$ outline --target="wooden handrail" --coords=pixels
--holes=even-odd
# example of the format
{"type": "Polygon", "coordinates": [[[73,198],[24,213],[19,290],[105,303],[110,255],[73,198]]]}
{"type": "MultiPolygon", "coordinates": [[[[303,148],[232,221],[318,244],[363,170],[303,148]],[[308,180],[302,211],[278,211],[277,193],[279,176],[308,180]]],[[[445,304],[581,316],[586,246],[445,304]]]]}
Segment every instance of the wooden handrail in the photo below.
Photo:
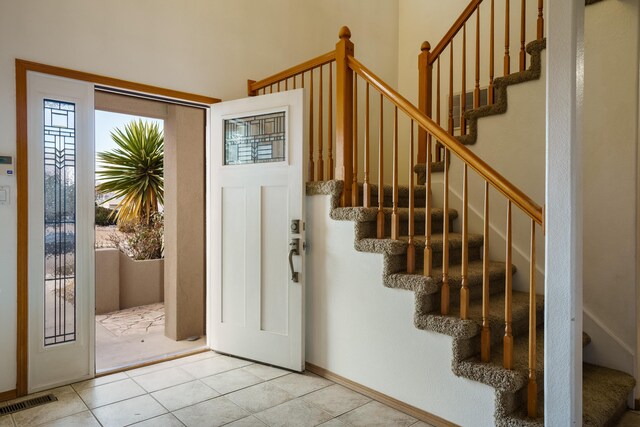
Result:
{"type": "Polygon", "coordinates": [[[462,28],[466,22],[473,14],[476,8],[484,0],[472,0],[467,6],[442,39],[436,46],[431,53],[429,57],[429,64],[433,64],[435,61],[448,45],[455,36],[462,28]]]}
{"type": "Polygon", "coordinates": [[[543,208],[535,202],[521,190],[505,178],[477,155],[439,126],[405,98],[388,85],[361,63],[352,56],[348,55],[347,63],[350,68],[388,99],[394,105],[403,111],[421,127],[427,131],[448,149],[454,153],[508,199],[522,210],[538,224],[543,225],[543,208]]]}
{"type": "Polygon", "coordinates": [[[256,82],[251,82],[249,85],[249,90],[250,94],[254,93],[259,90],[269,86],[273,84],[295,76],[329,63],[335,61],[335,50],[334,50],[309,60],[256,82]]]}

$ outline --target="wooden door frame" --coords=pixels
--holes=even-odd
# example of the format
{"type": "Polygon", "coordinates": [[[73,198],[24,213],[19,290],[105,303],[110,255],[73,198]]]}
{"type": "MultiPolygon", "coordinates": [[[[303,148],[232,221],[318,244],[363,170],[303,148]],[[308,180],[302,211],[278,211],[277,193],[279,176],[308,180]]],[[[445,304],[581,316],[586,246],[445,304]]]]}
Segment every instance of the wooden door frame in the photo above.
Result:
{"type": "Polygon", "coordinates": [[[28,130],[27,73],[30,71],[92,83],[98,85],[145,94],[194,103],[206,106],[222,101],[216,98],[108,77],[104,76],[20,59],[15,59],[16,95],[16,179],[17,203],[17,378],[15,391],[0,393],[0,399],[23,396],[28,394],[28,233],[28,130]]]}

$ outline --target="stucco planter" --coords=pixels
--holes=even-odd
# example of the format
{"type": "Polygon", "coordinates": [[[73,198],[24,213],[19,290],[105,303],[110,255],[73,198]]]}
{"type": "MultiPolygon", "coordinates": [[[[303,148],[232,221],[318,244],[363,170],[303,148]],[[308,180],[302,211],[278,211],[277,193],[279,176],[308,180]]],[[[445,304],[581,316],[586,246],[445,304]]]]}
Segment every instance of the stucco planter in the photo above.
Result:
{"type": "Polygon", "coordinates": [[[148,260],[137,261],[130,258],[125,254],[114,248],[104,248],[95,250],[96,258],[96,315],[138,306],[156,303],[164,301],[164,259],[148,260]]]}

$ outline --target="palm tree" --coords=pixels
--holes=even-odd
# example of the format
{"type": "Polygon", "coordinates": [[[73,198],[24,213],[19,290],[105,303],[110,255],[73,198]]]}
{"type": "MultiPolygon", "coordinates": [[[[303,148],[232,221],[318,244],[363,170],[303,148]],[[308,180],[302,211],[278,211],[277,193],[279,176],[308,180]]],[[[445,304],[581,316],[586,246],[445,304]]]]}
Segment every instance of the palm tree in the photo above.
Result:
{"type": "Polygon", "coordinates": [[[118,223],[133,221],[143,221],[148,224],[153,215],[164,202],[163,158],[164,152],[164,136],[157,123],[146,122],[140,119],[126,124],[123,130],[116,128],[111,133],[111,137],[118,147],[112,150],[98,153],[101,168],[96,172],[100,182],[95,189],[102,193],[114,193],[110,200],[122,197],[116,208],[115,216],[118,223]]]}

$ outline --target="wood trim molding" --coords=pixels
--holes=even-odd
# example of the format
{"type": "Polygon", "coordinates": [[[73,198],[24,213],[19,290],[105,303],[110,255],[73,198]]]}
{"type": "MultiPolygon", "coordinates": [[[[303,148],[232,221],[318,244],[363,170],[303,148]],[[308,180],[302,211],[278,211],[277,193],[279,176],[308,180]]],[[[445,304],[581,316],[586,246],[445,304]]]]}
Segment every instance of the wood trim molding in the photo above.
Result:
{"type": "Polygon", "coordinates": [[[32,71],[82,81],[90,82],[99,85],[106,86],[165,97],[194,102],[208,105],[221,102],[221,99],[201,95],[164,88],[100,75],[59,67],[18,59],[16,59],[16,68],[19,65],[27,71],[32,71]]]}
{"type": "Polygon", "coordinates": [[[0,402],[2,402],[14,399],[17,397],[17,393],[15,389],[13,390],[11,390],[3,392],[0,393],[0,402]]]}
{"type": "Polygon", "coordinates": [[[316,365],[306,362],[306,370],[343,386],[411,416],[419,420],[433,425],[439,427],[457,427],[457,425],[442,418],[386,395],[370,388],[355,382],[316,365]]]}
{"type": "Polygon", "coordinates": [[[17,220],[17,374],[16,391],[18,396],[23,396],[27,394],[28,386],[28,183],[27,104],[27,75],[28,67],[26,63],[16,60],[16,123],[17,127],[16,156],[17,220]]]}
{"type": "Polygon", "coordinates": [[[24,60],[15,59],[16,97],[16,171],[17,215],[17,348],[16,396],[25,396],[28,391],[28,177],[28,173],[27,72],[31,71],[93,83],[99,85],[106,86],[208,105],[220,102],[220,99],[113,78],[24,60]]]}

